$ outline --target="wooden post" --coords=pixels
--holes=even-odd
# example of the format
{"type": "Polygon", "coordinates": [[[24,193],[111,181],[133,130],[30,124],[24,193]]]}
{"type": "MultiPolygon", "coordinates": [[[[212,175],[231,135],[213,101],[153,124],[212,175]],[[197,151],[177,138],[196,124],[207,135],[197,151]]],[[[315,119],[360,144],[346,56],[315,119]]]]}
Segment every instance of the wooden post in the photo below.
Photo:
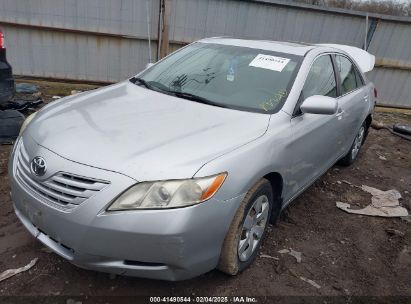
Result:
{"type": "Polygon", "coordinates": [[[169,51],[169,19],[170,13],[171,7],[170,9],[171,1],[169,0],[161,0],[160,3],[160,19],[159,42],[159,59],[160,59],[168,55],[169,51]]]}
{"type": "Polygon", "coordinates": [[[364,45],[364,50],[367,50],[368,36],[369,25],[368,27],[369,20],[368,11],[366,14],[365,26],[365,30],[364,45]]]}

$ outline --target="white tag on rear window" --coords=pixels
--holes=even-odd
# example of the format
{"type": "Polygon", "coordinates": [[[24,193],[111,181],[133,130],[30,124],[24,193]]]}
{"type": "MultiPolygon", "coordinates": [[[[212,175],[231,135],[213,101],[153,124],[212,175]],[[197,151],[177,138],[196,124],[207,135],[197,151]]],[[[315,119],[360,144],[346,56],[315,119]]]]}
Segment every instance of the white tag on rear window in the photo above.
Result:
{"type": "Polygon", "coordinates": [[[259,54],[250,62],[249,66],[273,70],[276,71],[281,72],[291,59],[279,57],[261,54],[259,54]]]}

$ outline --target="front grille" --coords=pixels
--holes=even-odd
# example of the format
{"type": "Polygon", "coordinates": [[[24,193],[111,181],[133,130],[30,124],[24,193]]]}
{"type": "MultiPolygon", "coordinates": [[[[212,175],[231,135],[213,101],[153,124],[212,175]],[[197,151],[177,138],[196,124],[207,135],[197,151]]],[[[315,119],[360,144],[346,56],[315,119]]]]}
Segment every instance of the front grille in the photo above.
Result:
{"type": "Polygon", "coordinates": [[[34,178],[30,169],[30,159],[22,141],[20,142],[16,152],[16,176],[21,183],[33,193],[47,200],[47,202],[60,209],[71,209],[79,205],[105,187],[109,184],[109,182],[75,175],[70,173],[60,172],[57,173],[45,180],[41,181],[34,178]]]}

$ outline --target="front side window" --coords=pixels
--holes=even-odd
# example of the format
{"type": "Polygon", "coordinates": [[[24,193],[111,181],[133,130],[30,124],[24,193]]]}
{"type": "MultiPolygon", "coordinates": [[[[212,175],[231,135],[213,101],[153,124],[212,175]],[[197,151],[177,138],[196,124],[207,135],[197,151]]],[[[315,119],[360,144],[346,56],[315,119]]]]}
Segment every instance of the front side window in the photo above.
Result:
{"type": "Polygon", "coordinates": [[[300,63],[304,57],[258,49],[219,44],[205,43],[198,42],[188,46],[175,53],[142,73],[137,77],[142,79],[148,88],[179,97],[230,108],[264,113],[268,112],[273,113],[279,110],[287,97],[300,63]]]}
{"type": "Polygon", "coordinates": [[[337,97],[337,88],[335,75],[332,62],[330,55],[323,55],[315,60],[311,67],[302,91],[303,95],[303,99],[307,98],[314,95],[319,95],[333,97],[337,97]]]}
{"type": "Polygon", "coordinates": [[[336,55],[336,64],[339,75],[340,73],[341,85],[341,96],[355,90],[363,85],[362,79],[359,73],[353,64],[349,59],[345,57],[340,55],[336,55]]]}

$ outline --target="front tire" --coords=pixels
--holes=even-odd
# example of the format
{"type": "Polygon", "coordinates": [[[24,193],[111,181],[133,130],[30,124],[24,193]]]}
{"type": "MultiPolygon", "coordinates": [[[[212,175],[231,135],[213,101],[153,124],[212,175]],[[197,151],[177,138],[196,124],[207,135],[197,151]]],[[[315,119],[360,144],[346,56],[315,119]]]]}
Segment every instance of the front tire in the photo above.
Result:
{"type": "Polygon", "coordinates": [[[355,161],[359,154],[361,148],[365,140],[367,131],[367,126],[365,122],[361,125],[361,126],[348,153],[337,163],[343,166],[350,166],[355,161]]]}
{"type": "Polygon", "coordinates": [[[247,268],[254,260],[263,239],[272,214],[273,206],[273,192],[272,187],[269,181],[265,179],[260,179],[248,192],[241,203],[235,215],[225,239],[217,268],[224,273],[231,275],[235,275],[247,268]]]}

